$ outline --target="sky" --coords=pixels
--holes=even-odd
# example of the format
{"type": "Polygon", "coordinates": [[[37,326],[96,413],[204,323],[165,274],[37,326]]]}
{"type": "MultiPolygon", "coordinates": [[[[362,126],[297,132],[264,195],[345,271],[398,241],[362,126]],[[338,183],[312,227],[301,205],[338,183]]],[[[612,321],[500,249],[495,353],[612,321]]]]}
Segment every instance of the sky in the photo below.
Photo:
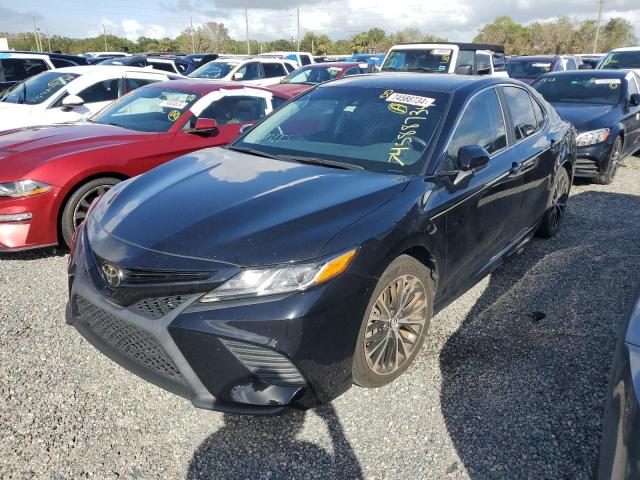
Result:
{"type": "MultiPolygon", "coordinates": [[[[195,26],[208,21],[222,22],[227,26],[233,39],[243,39],[245,35],[244,7],[249,9],[250,38],[261,41],[297,37],[296,9],[300,10],[301,37],[307,31],[329,35],[333,40],[347,38],[355,33],[377,27],[392,32],[409,27],[416,27],[424,32],[443,36],[453,41],[470,41],[484,24],[492,22],[498,15],[508,15],[520,23],[549,20],[564,15],[581,19],[597,18],[598,0],[590,0],[383,0],[137,0],[3,0],[0,4],[0,31],[14,32],[33,31],[33,16],[42,32],[73,37],[87,37],[101,34],[104,26],[107,32],[134,40],[143,35],[154,38],[175,37],[188,26],[192,19],[195,26]]],[[[621,16],[631,22],[640,39],[640,0],[606,0],[602,19],[621,16]]]]}

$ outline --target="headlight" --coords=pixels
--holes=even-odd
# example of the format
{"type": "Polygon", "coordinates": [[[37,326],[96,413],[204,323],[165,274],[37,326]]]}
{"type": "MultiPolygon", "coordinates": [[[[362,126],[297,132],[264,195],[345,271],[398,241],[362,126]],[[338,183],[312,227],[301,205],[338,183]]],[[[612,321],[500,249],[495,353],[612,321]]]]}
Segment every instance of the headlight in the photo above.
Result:
{"type": "Polygon", "coordinates": [[[597,144],[606,141],[610,134],[610,129],[599,129],[595,130],[581,133],[577,136],[577,146],[587,146],[597,144]]]}
{"type": "Polygon", "coordinates": [[[325,282],[339,275],[345,271],[355,256],[357,248],[344,253],[312,263],[284,265],[269,268],[251,269],[244,270],[204,296],[200,301],[205,303],[237,298],[255,297],[286,293],[305,290],[311,287],[325,282]]]}
{"type": "Polygon", "coordinates": [[[52,186],[45,183],[32,180],[20,180],[20,181],[5,183],[0,183],[0,197],[7,197],[18,198],[36,195],[50,191],[52,186]]]}

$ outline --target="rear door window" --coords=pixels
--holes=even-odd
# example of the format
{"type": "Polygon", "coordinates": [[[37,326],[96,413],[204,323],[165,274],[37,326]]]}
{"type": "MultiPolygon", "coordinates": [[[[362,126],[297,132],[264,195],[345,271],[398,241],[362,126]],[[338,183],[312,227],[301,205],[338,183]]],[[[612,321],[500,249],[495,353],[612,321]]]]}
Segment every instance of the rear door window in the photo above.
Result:
{"type": "Polygon", "coordinates": [[[300,55],[301,61],[303,66],[309,65],[311,62],[311,58],[307,55],[300,55]]]}
{"type": "Polygon", "coordinates": [[[133,78],[129,77],[125,79],[126,91],[128,92],[134,90],[143,86],[163,80],[159,78],[157,79],[151,79],[133,78]]]}
{"type": "Polygon", "coordinates": [[[477,69],[477,75],[484,75],[491,74],[491,57],[489,54],[481,53],[476,53],[477,69]]]}

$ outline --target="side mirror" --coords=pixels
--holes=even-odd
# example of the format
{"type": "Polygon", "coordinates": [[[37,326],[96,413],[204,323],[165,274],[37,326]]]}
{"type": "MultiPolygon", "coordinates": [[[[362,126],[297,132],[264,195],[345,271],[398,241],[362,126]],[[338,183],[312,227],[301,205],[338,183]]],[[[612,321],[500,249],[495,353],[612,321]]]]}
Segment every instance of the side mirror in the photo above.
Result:
{"type": "Polygon", "coordinates": [[[243,80],[244,76],[244,74],[240,72],[236,72],[233,76],[233,80],[239,81],[243,80]]]}
{"type": "Polygon", "coordinates": [[[195,124],[195,126],[187,131],[188,133],[197,134],[207,134],[217,130],[218,126],[215,119],[207,118],[197,118],[195,124]]]}
{"type": "Polygon", "coordinates": [[[455,68],[454,72],[455,74],[464,75],[472,75],[473,71],[472,66],[468,65],[463,65],[455,68]]]}
{"type": "Polygon", "coordinates": [[[482,147],[478,145],[461,146],[458,152],[457,164],[459,169],[466,172],[471,171],[485,167],[488,164],[490,156],[488,152],[482,147]]]}
{"type": "Polygon", "coordinates": [[[252,126],[253,128],[253,123],[247,123],[249,124],[245,124],[240,127],[239,134],[241,135],[248,131],[252,126]]]}
{"type": "Polygon", "coordinates": [[[578,67],[579,70],[589,70],[594,68],[590,65],[586,63],[582,64],[581,63],[578,67]]]}
{"type": "Polygon", "coordinates": [[[84,100],[80,97],[77,95],[70,94],[63,99],[61,105],[63,108],[70,109],[80,106],[84,104],[84,100]]]}
{"type": "Polygon", "coordinates": [[[639,106],[640,104],[640,93],[632,93],[629,100],[629,104],[632,106],[639,106]]]}

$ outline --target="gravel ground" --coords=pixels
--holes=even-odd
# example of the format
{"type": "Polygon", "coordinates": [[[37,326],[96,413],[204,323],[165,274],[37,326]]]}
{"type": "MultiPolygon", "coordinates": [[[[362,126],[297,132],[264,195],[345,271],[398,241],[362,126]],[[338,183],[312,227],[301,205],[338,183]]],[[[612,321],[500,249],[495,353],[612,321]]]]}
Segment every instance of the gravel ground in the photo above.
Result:
{"type": "Polygon", "coordinates": [[[604,396],[614,344],[628,303],[640,278],[640,158],[629,159],[612,186],[574,185],[563,230],[553,241],[534,240],[492,274],[434,319],[428,340],[415,365],[394,383],[378,390],[352,389],[327,408],[275,418],[239,417],[194,409],[189,403],[141,380],[106,359],[64,323],[66,258],[51,251],[9,255],[0,258],[0,478],[259,478],[588,478],[597,455],[604,396]]]}

